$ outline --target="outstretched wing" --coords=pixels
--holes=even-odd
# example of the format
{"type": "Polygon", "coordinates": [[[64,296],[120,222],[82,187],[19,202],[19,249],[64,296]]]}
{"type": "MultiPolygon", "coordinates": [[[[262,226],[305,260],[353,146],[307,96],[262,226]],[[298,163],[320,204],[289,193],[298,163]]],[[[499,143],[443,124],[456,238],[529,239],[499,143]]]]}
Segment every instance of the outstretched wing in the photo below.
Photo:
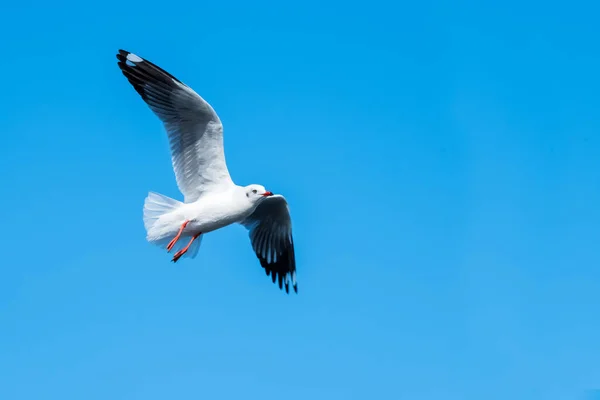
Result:
{"type": "Polygon", "coordinates": [[[271,275],[273,283],[278,282],[280,289],[284,286],[288,294],[290,281],[294,290],[297,294],[296,269],[291,219],[287,202],[283,196],[275,195],[267,198],[261,202],[253,213],[241,223],[249,230],[252,247],[267,275],[271,275]]]}
{"type": "Polygon", "coordinates": [[[224,191],[232,182],[225,161],[223,145],[223,128],[219,118],[211,106],[194,91],[167,72],[150,62],[130,52],[120,50],[117,55],[118,65],[124,75],[143,99],[164,124],[170,144],[173,168],[178,186],[185,198],[186,203],[195,201],[206,191],[224,191]]]}

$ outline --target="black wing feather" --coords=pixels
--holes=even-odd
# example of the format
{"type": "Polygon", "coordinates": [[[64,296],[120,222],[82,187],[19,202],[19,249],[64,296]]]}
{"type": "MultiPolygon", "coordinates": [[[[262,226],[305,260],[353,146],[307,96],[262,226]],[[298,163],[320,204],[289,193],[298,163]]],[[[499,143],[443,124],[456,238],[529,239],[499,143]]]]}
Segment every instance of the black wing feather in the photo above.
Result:
{"type": "Polygon", "coordinates": [[[265,270],[266,275],[271,277],[271,281],[289,294],[290,278],[294,292],[298,293],[298,286],[296,280],[296,265],[293,238],[291,231],[291,222],[287,203],[282,196],[272,196],[261,203],[250,217],[242,223],[249,229],[253,249],[261,265],[265,270]]]}

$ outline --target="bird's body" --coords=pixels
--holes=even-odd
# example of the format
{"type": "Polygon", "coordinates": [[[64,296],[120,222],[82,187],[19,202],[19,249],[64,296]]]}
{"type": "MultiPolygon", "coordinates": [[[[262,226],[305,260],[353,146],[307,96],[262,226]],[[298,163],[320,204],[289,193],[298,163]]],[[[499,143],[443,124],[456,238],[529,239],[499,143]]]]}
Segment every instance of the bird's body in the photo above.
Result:
{"type": "MultiPolygon", "coordinates": [[[[177,234],[181,226],[185,221],[189,221],[183,231],[181,236],[192,236],[199,233],[205,234],[235,223],[240,223],[253,212],[257,205],[250,203],[244,194],[243,187],[232,185],[228,190],[216,193],[210,193],[202,196],[193,203],[180,203],[170,211],[161,215],[154,221],[149,221],[146,227],[148,241],[157,242],[167,238],[171,238],[177,234]]],[[[151,209],[155,203],[157,194],[153,193],[147,197],[145,209],[151,209]]],[[[164,197],[158,194],[159,198],[164,197]]]]}
{"type": "Polygon", "coordinates": [[[275,195],[260,185],[237,186],[232,180],[226,165],[223,144],[223,127],[217,114],[208,103],[189,87],[161,68],[130,52],[120,50],[117,55],[118,65],[124,75],[154,113],[161,119],[168,134],[173,167],[178,186],[184,196],[183,202],[156,193],[150,192],[144,203],[144,224],[149,242],[165,248],[169,251],[175,250],[174,263],[182,257],[195,257],[205,234],[235,223],[240,223],[249,230],[252,247],[266,273],[289,293],[289,282],[297,293],[296,270],[294,248],[288,204],[283,196],[275,195]]]}

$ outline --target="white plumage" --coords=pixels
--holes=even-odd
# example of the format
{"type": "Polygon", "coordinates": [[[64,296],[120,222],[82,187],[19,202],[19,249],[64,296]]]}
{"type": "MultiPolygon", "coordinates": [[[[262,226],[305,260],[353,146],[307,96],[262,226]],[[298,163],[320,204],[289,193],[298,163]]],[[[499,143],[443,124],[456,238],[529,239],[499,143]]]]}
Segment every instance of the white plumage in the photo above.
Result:
{"type": "Polygon", "coordinates": [[[253,249],[266,273],[289,293],[289,282],[297,293],[295,257],[291,221],[288,205],[284,197],[270,192],[260,185],[238,186],[232,180],[226,165],[223,144],[223,127],[218,116],[211,106],[194,91],[166,71],[146,60],[130,52],[119,50],[117,57],[120,70],[151,109],[162,120],[169,139],[173,167],[177,184],[184,197],[184,203],[151,191],[145,201],[143,218],[148,241],[175,253],[173,261],[178,261],[180,257],[194,257],[197,253],[203,235],[234,223],[240,223],[248,229],[253,249]]]}

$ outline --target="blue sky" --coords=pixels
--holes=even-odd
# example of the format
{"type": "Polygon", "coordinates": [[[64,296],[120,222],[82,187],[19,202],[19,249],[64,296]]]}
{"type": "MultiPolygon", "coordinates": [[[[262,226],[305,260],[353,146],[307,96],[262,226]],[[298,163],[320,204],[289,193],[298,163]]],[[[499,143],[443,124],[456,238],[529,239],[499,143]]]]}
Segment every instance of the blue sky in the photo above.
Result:
{"type": "Polygon", "coordinates": [[[600,256],[598,240],[600,221],[600,99],[599,6],[590,1],[550,2],[508,0],[492,7],[474,1],[360,2],[122,2],[107,0],[93,6],[84,2],[12,2],[0,14],[2,93],[0,100],[1,247],[0,312],[0,398],[5,399],[340,399],[584,399],[600,388],[600,256]],[[114,55],[120,47],[152,60],[195,89],[214,106],[224,123],[227,160],[234,179],[241,184],[260,183],[288,198],[293,213],[300,295],[285,295],[270,282],[254,258],[244,228],[235,226],[205,237],[198,258],[173,265],[168,254],[146,243],[141,216],[144,197],[150,189],[178,198],[163,127],[120,74],[114,55]]]}

